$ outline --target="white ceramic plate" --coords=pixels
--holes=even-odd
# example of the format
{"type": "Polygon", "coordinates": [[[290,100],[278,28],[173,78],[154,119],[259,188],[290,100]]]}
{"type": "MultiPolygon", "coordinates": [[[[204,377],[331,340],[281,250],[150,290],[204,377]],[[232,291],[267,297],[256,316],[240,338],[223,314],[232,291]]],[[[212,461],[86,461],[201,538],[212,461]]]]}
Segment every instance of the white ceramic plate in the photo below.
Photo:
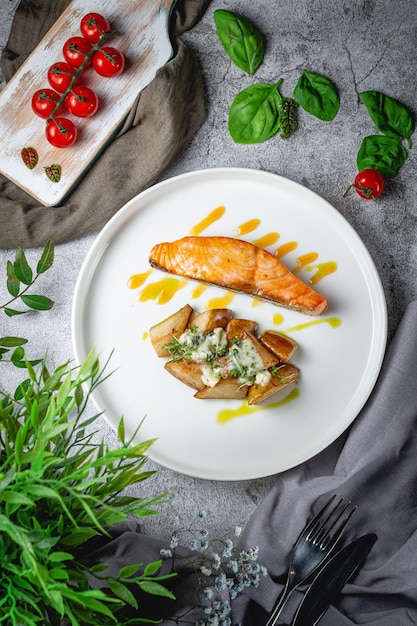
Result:
{"type": "Polygon", "coordinates": [[[386,305],[380,280],[370,255],[355,231],[333,207],[306,188],[273,174],[240,168],[225,168],[199,171],[166,180],[141,193],[122,208],[99,234],[85,260],[76,285],[72,317],[73,345],[77,362],[81,362],[93,346],[106,358],[112,350],[111,369],[116,371],[93,394],[94,402],[115,429],[122,415],[128,432],[133,432],[145,415],[139,439],[158,437],[148,456],[156,462],[179,472],[201,478],[224,480],[251,479],[274,474],[298,465],[327,447],[351,424],[365,403],[377,379],[385,350],[387,329],[386,305]],[[298,384],[282,393],[278,406],[249,409],[244,401],[195,400],[192,390],[173,378],[163,368],[164,360],[156,356],[149,340],[148,329],[187,303],[199,311],[216,306],[229,306],[237,316],[257,320],[260,331],[270,328],[285,332],[299,343],[299,347],[291,361],[302,370],[298,384]],[[325,316],[314,318],[215,287],[207,287],[198,295],[199,282],[185,280],[182,289],[172,290],[173,277],[157,270],[149,272],[148,255],[154,243],[174,240],[190,233],[196,225],[200,235],[226,235],[269,244],[271,252],[282,246],[283,262],[293,271],[312,252],[317,258],[299,270],[299,275],[306,283],[328,268],[336,269],[314,285],[330,302],[325,316]],[[164,305],[148,296],[157,293],[165,285],[168,300],[164,305]],[[133,276],[146,282],[133,288],[129,280],[133,276]]]}

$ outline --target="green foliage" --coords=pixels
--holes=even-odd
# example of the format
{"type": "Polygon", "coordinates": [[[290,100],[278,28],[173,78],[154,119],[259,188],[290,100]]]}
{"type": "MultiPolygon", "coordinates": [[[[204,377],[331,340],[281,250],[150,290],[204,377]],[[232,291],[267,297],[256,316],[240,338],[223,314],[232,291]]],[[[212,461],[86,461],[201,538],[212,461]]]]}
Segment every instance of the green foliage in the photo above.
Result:
{"type": "Polygon", "coordinates": [[[399,138],[381,135],[370,135],[363,139],[357,155],[357,166],[359,171],[369,168],[379,171],[385,179],[395,177],[407,158],[407,152],[399,138]]]}
{"type": "MultiPolygon", "coordinates": [[[[35,270],[28,263],[25,252],[22,248],[18,248],[13,262],[9,260],[6,268],[7,280],[6,284],[7,290],[11,297],[6,303],[0,306],[8,317],[25,314],[35,311],[43,311],[50,310],[54,303],[51,299],[46,296],[28,293],[41,274],[42,274],[52,267],[54,259],[54,238],[50,237],[46,243],[44,248],[38,261],[35,270]],[[19,300],[26,308],[22,310],[13,308],[9,306],[19,300]]],[[[26,339],[17,337],[0,337],[0,359],[1,361],[11,348],[24,345],[28,341],[26,339]]],[[[11,359],[16,366],[21,366],[23,351],[20,349],[12,352],[11,359]]],[[[32,365],[40,361],[31,361],[32,365]]]]}
{"type": "Polygon", "coordinates": [[[214,19],[217,33],[226,53],[239,68],[252,75],[263,61],[265,52],[265,46],[263,36],[248,19],[233,12],[222,9],[219,9],[214,12],[214,19]]]}
{"type": "Polygon", "coordinates": [[[337,89],[330,79],[320,74],[304,70],[298,81],[294,91],[294,96],[303,109],[314,116],[323,121],[332,121],[336,115],[339,109],[340,101],[337,89]]]}
{"type": "Polygon", "coordinates": [[[382,135],[371,135],[364,138],[357,155],[357,164],[359,170],[367,168],[378,170],[385,178],[392,178],[396,175],[406,160],[408,155],[401,141],[405,141],[407,146],[411,148],[411,137],[415,129],[414,117],[407,107],[395,99],[375,90],[359,93],[372,120],[382,135]]]}
{"type": "MultiPolygon", "coordinates": [[[[25,368],[27,376],[11,396],[0,392],[0,625],[29,626],[40,624],[102,625],[131,623],[118,617],[120,612],[126,606],[138,607],[132,588],[136,587],[145,592],[172,598],[172,594],[160,583],[167,576],[156,576],[161,563],[138,564],[122,569],[117,577],[106,577],[102,564],[88,565],[81,558],[86,551],[83,544],[94,537],[108,535],[108,528],[133,516],[140,517],[155,514],[155,506],[165,501],[165,496],[147,497],[130,497],[121,492],[129,486],[146,480],[154,472],[145,470],[146,453],[153,440],[135,443],[137,432],[127,441],[122,419],[118,431],[121,441],[119,449],[110,450],[103,440],[96,441],[96,433],[86,431],[100,415],[85,416],[90,395],[107,376],[92,351],[80,367],[73,367],[69,361],[49,373],[45,360],[34,366],[25,359],[23,347],[18,343],[15,349],[20,351],[20,361],[25,368]],[[105,590],[93,589],[90,584],[90,574],[107,582],[105,590]]],[[[143,620],[138,616],[132,623],[139,623],[143,620]]]]}

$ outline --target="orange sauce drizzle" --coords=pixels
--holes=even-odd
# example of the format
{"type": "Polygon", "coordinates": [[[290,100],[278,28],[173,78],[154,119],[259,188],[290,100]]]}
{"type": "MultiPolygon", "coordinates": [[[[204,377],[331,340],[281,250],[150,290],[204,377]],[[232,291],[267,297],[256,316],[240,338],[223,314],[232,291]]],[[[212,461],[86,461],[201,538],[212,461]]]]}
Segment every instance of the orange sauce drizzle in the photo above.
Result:
{"type": "Polygon", "coordinates": [[[194,235],[198,235],[206,229],[212,224],[216,221],[220,219],[224,214],[226,209],[223,205],[219,206],[210,213],[202,220],[191,228],[189,232],[194,235]]]}
{"type": "Polygon", "coordinates": [[[251,308],[255,308],[262,305],[264,301],[258,298],[252,298],[251,304],[251,308]]]}
{"type": "Polygon", "coordinates": [[[296,259],[297,265],[298,266],[291,271],[295,273],[299,271],[303,268],[317,260],[318,256],[319,256],[317,252],[309,252],[308,254],[302,255],[296,259]]]}
{"type": "Polygon", "coordinates": [[[316,265],[314,268],[310,267],[305,268],[308,270],[316,269],[316,273],[312,276],[309,282],[314,285],[327,276],[335,272],[338,267],[336,263],[332,261],[316,265]]]}
{"type": "Polygon", "coordinates": [[[154,300],[160,305],[168,303],[176,293],[187,284],[187,280],[181,280],[171,277],[167,277],[149,284],[141,291],[138,297],[138,301],[142,302],[150,300],[154,300]]]}
{"type": "Polygon", "coordinates": [[[226,308],[233,300],[235,296],[235,292],[227,291],[225,294],[219,297],[213,298],[209,300],[206,306],[207,309],[220,308],[226,308]]]}
{"type": "Polygon", "coordinates": [[[275,244],[278,240],[280,236],[279,233],[275,232],[271,232],[253,241],[253,244],[261,248],[266,248],[271,245],[275,244]]]}
{"type": "Polygon", "coordinates": [[[233,419],[239,417],[252,414],[258,411],[271,409],[282,406],[294,400],[299,397],[300,393],[299,388],[294,388],[285,398],[280,401],[267,405],[249,406],[245,401],[236,409],[225,409],[219,412],[217,416],[217,422],[220,424],[224,424],[233,419]]]}
{"type": "Polygon", "coordinates": [[[153,269],[149,269],[148,271],[143,273],[132,275],[128,280],[127,285],[129,289],[136,289],[139,287],[143,285],[143,284],[153,271],[153,269]]]}
{"type": "Polygon", "coordinates": [[[337,328],[342,322],[341,318],[335,317],[325,318],[312,321],[300,324],[292,327],[285,330],[286,333],[293,331],[297,331],[302,330],[306,328],[320,324],[327,323],[333,328],[337,328]]]}
{"type": "Polygon", "coordinates": [[[237,234],[239,235],[243,235],[248,234],[248,233],[253,231],[260,225],[261,221],[260,219],[256,218],[243,223],[237,227],[237,234]]]}
{"type": "Polygon", "coordinates": [[[275,252],[275,256],[279,259],[296,249],[298,245],[298,243],[294,241],[290,242],[288,242],[279,246],[275,252]]]}
{"type": "Polygon", "coordinates": [[[284,317],[282,314],[278,313],[275,313],[272,318],[273,322],[275,325],[279,325],[283,323],[284,321],[284,317]]]}
{"type": "Polygon", "coordinates": [[[197,287],[196,286],[192,292],[191,297],[191,298],[196,299],[198,298],[207,290],[208,286],[208,285],[203,284],[199,284],[197,287]]]}

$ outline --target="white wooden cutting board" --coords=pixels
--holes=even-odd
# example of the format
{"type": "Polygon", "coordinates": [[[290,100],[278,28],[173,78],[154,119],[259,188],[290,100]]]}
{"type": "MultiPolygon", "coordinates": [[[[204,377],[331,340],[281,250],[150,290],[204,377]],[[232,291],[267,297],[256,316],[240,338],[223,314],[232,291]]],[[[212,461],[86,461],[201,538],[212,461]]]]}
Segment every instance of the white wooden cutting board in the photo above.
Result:
{"type": "Polygon", "coordinates": [[[140,91],[149,84],[157,72],[173,55],[168,32],[170,13],[176,0],[73,0],[31,55],[0,93],[0,170],[3,174],[46,206],[59,204],[80,178],[87,167],[95,159],[128,112],[140,91]],[[121,76],[110,78],[99,77],[92,68],[87,69],[80,84],[87,85],[97,92],[101,105],[98,112],[89,119],[75,118],[65,111],[64,116],[72,119],[77,126],[79,133],[76,143],[68,148],[55,148],[48,143],[45,137],[45,121],[34,114],[31,107],[31,99],[34,92],[42,88],[50,88],[47,78],[47,71],[54,62],[63,61],[62,47],[68,38],[80,35],[79,24],[84,14],[96,11],[109,20],[112,29],[121,33],[107,44],[118,48],[126,57],[126,66],[121,76]],[[39,164],[32,170],[27,169],[21,157],[21,148],[33,146],[39,154],[39,164]],[[47,177],[43,168],[57,162],[62,168],[61,182],[53,183],[47,177]]]}

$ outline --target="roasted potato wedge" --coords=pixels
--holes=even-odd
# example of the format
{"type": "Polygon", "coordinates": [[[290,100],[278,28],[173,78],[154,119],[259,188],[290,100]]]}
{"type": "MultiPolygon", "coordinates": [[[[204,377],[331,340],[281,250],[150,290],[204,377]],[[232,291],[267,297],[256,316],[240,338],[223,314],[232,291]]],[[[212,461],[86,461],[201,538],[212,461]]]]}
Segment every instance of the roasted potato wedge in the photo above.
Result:
{"type": "Polygon", "coordinates": [[[198,329],[201,333],[206,334],[210,333],[216,328],[221,328],[226,329],[227,326],[232,317],[233,313],[230,309],[210,309],[192,317],[190,323],[198,329]]]}
{"type": "Polygon", "coordinates": [[[183,383],[192,388],[198,390],[203,390],[206,386],[202,379],[202,375],[201,364],[191,361],[182,360],[180,361],[170,360],[165,363],[165,369],[171,374],[183,383]]]}
{"type": "Polygon", "coordinates": [[[266,386],[254,385],[249,388],[248,395],[248,405],[254,405],[259,404],[279,391],[280,391],[289,384],[295,381],[300,376],[300,370],[295,366],[289,363],[284,363],[277,368],[277,372],[266,386]]]}
{"type": "Polygon", "coordinates": [[[163,357],[169,356],[169,352],[164,347],[172,341],[174,337],[181,335],[187,327],[191,314],[193,310],[191,306],[187,304],[178,311],[149,329],[149,333],[152,345],[158,356],[163,357]]]}
{"type": "Polygon", "coordinates": [[[255,334],[257,328],[257,324],[255,321],[238,318],[232,318],[229,322],[226,328],[227,339],[229,343],[235,336],[238,339],[242,339],[245,331],[255,334]]]}
{"type": "Polygon", "coordinates": [[[243,331],[241,339],[247,339],[251,341],[254,347],[262,361],[264,365],[265,369],[270,369],[269,368],[278,364],[280,359],[274,354],[267,349],[251,332],[247,331],[243,331]]]}
{"type": "Polygon", "coordinates": [[[297,379],[300,373],[299,368],[287,362],[297,348],[297,343],[282,333],[268,329],[257,337],[258,322],[234,317],[230,309],[211,309],[198,314],[188,304],[161,322],[151,327],[149,333],[152,344],[158,356],[172,358],[165,363],[165,369],[184,384],[196,391],[194,397],[198,399],[243,399],[247,397],[249,406],[259,404],[297,379]],[[166,347],[181,336],[188,328],[189,332],[179,348],[178,358],[174,357],[176,346],[172,346],[170,352],[166,347]],[[250,383],[255,379],[260,380],[264,368],[272,373],[272,379],[265,385],[250,383]],[[210,335],[216,328],[222,328],[226,332],[227,346],[226,350],[224,334],[220,332],[210,335]],[[248,348],[242,341],[250,341],[252,348],[248,348]],[[240,384],[237,374],[243,380],[247,384],[240,384]],[[254,355],[255,350],[262,365],[254,355]],[[206,366],[210,362],[209,371],[206,366]]]}
{"type": "Polygon", "coordinates": [[[204,399],[244,399],[248,393],[248,386],[240,386],[235,377],[226,379],[222,379],[213,387],[206,386],[204,389],[197,391],[194,395],[195,398],[204,399]]]}
{"type": "Polygon", "coordinates": [[[282,333],[271,330],[267,330],[261,334],[260,339],[261,343],[264,345],[283,362],[287,362],[292,356],[297,348],[297,343],[292,339],[282,333]]]}

